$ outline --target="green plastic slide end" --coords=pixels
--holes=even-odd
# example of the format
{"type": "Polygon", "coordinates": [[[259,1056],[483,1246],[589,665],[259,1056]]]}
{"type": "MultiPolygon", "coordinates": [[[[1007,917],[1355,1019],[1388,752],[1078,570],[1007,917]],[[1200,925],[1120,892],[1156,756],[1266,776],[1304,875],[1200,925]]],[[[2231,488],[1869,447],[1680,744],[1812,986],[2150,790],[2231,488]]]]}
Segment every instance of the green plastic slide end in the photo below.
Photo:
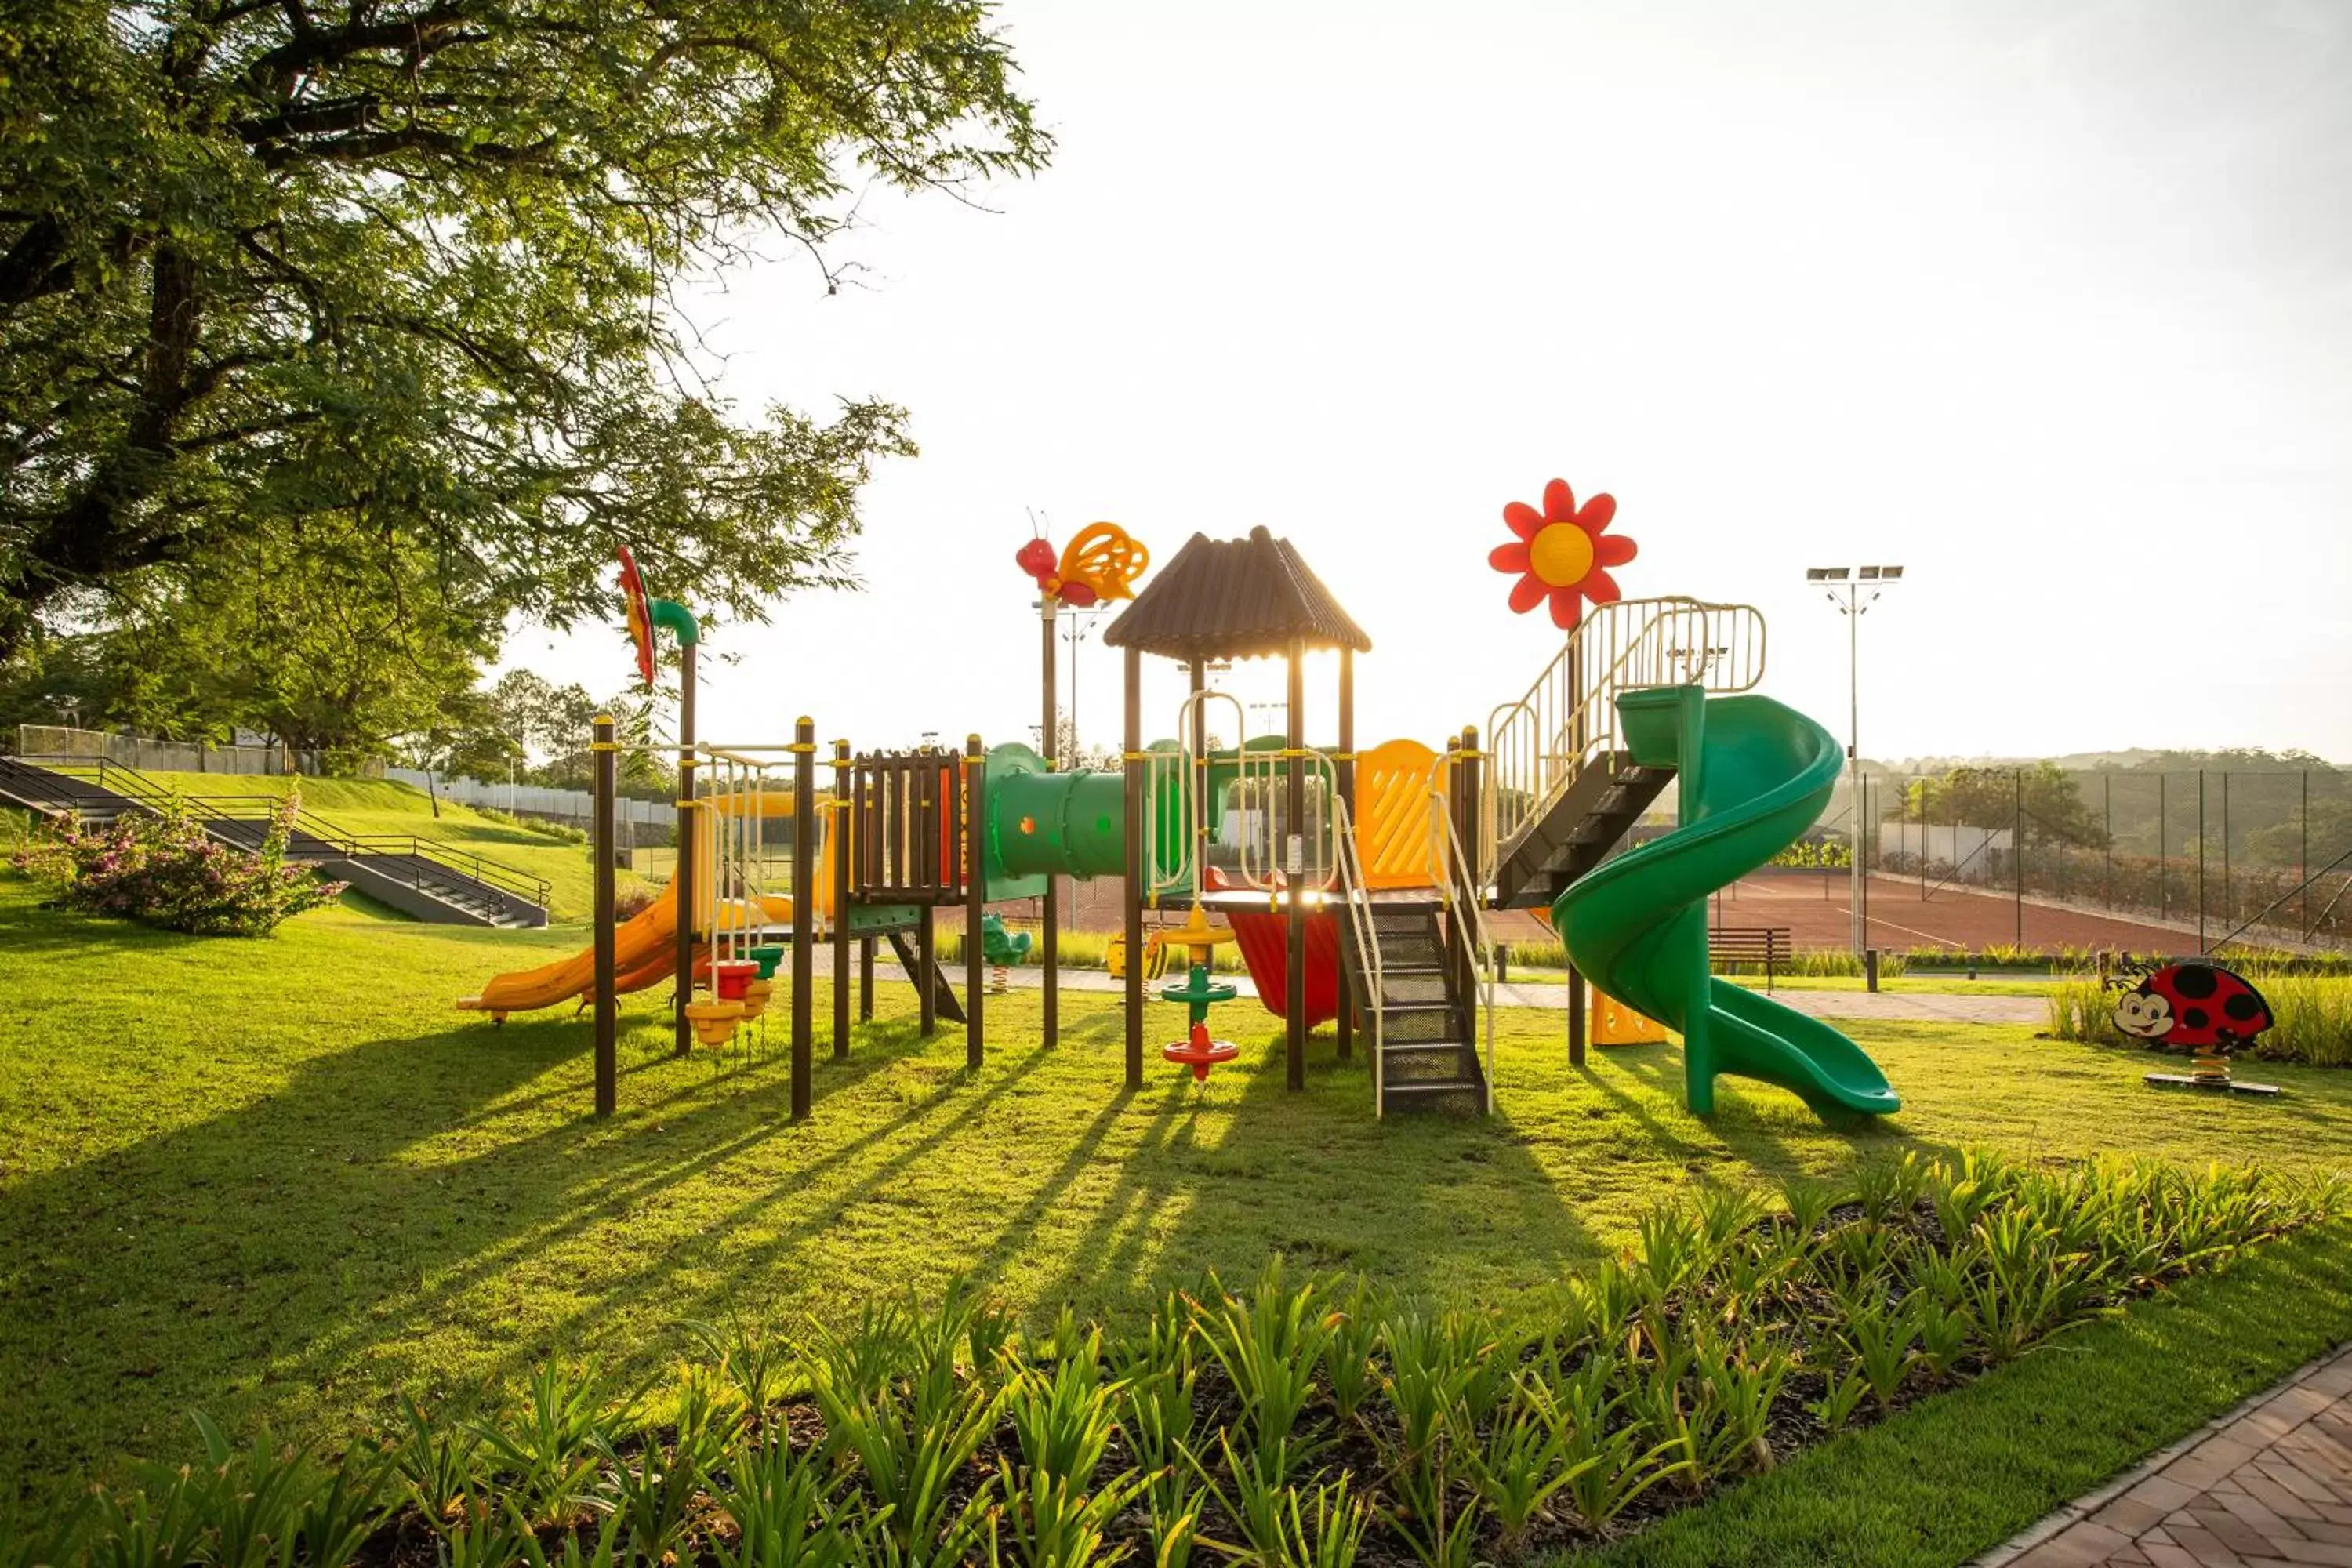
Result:
{"type": "Polygon", "coordinates": [[[698,623],[694,614],[682,604],[666,599],[655,598],[648,601],[648,609],[654,627],[669,631],[680,647],[690,647],[698,644],[699,633],[698,623]]]}

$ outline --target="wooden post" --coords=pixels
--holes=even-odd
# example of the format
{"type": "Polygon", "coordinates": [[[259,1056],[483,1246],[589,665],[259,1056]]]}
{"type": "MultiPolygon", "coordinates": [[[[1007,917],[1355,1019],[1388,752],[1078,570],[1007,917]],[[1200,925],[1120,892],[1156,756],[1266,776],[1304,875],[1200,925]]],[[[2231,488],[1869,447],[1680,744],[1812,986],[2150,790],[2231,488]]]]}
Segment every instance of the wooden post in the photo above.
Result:
{"type": "MultiPolygon", "coordinates": [[[[1351,826],[1355,820],[1357,807],[1353,702],[1354,691],[1352,648],[1344,645],[1339,648],[1337,783],[1351,826]]],[[[1339,988],[1335,1028],[1336,1057],[1344,1062],[1352,1056],[1352,991],[1343,973],[1339,988]]],[[[1340,895],[1348,896],[1344,885],[1340,895]]],[[[1343,954],[1349,944],[1342,942],[1343,954]]],[[[1341,919],[1350,918],[1343,911],[1341,919]]]]}
{"type": "MultiPolygon", "coordinates": [[[[1049,1048],[1056,1043],[1058,1031],[1058,929],[1059,925],[1058,877],[1049,870],[1046,876],[1041,911],[1042,1033],[1044,1045],[1049,1048]]],[[[1041,667],[1042,716],[1040,753],[1049,772],[1058,769],[1058,711],[1055,645],[1057,597],[1041,592],[1041,667]]]]}
{"type": "Polygon", "coordinates": [[[850,744],[845,738],[835,742],[835,800],[826,822],[827,842],[832,858],[833,1055],[835,1060],[846,1060],[850,1052],[850,1017],[851,992],[849,913],[851,903],[851,877],[854,772],[850,744]]]}
{"type": "Polygon", "coordinates": [[[861,1022],[870,1022],[873,1016],[873,984],[877,939],[870,934],[858,938],[858,1017],[861,1022]]]}
{"type": "MultiPolygon", "coordinates": [[[[1189,753],[1186,776],[1179,780],[1178,822],[1180,830],[1191,836],[1187,849],[1194,858],[1195,882],[1204,879],[1208,818],[1207,783],[1207,739],[1204,704],[1192,703],[1190,729],[1181,742],[1189,753]],[[1198,799],[1197,816],[1188,812],[1189,805],[1198,799]]],[[[1188,663],[1189,692],[1195,698],[1205,689],[1205,660],[1196,658],[1188,663]]]]}
{"type": "Polygon", "coordinates": [[[617,1026],[614,843],[614,801],[616,791],[616,747],[614,721],[609,714],[599,714],[594,721],[592,744],[595,760],[592,835],[594,858],[594,1114],[601,1118],[614,1115],[616,1102],[616,1037],[617,1026]]]}
{"type": "Polygon", "coordinates": [[[1140,727],[1140,650],[1131,647],[1124,650],[1123,771],[1126,825],[1126,870],[1124,894],[1125,976],[1125,1087],[1131,1091],[1142,1088],[1144,973],[1141,909],[1146,858],[1143,841],[1144,818],[1140,727]]]}
{"type": "MultiPolygon", "coordinates": [[[[1586,1065],[1588,1037],[1586,982],[1570,958],[1567,963],[1567,979],[1569,993],[1568,1025],[1570,1063],[1572,1068],[1580,1068],[1586,1065]]],[[[1720,923],[1720,889],[1717,890],[1717,921],[1720,923]]],[[[1465,730],[1465,737],[1474,736],[1475,731],[1465,730]]],[[[1572,655],[1571,667],[1576,662],[1572,655]]]]}
{"type": "Polygon", "coordinates": [[[813,719],[803,715],[796,721],[793,746],[794,831],[791,879],[793,902],[792,973],[793,978],[790,1100],[792,1120],[803,1121],[811,1113],[813,1073],[813,971],[815,890],[814,870],[814,728],[813,719]]]}
{"type": "Polygon", "coordinates": [[[962,843],[964,860],[967,1066],[976,1071],[984,1059],[984,923],[986,910],[986,858],[987,822],[984,794],[985,757],[979,734],[968,734],[964,767],[962,843]]]}
{"type": "Polygon", "coordinates": [[[680,647],[681,687],[678,744],[678,779],[677,847],[672,880],[676,922],[674,962],[674,1053],[681,1057],[690,1055],[695,1039],[686,1008],[694,997],[692,981],[697,918],[696,859],[698,844],[696,773],[698,762],[695,740],[697,645],[687,641],[680,647]]]}
{"type": "Polygon", "coordinates": [[[1305,906],[1303,897],[1306,844],[1306,777],[1303,717],[1303,639],[1292,637],[1287,649],[1287,831],[1283,846],[1287,910],[1286,934],[1286,1087],[1294,1092],[1305,1089],[1306,1021],[1305,906]]]}
{"type": "MultiPolygon", "coordinates": [[[[909,881],[928,886],[936,879],[927,871],[930,858],[937,855],[939,806],[936,773],[930,748],[924,749],[921,773],[913,775],[913,787],[902,791],[901,836],[907,844],[907,855],[916,863],[909,881]]],[[[917,945],[919,973],[910,977],[919,994],[919,1031],[921,1038],[932,1038],[937,1027],[936,990],[932,981],[936,971],[936,912],[933,894],[927,891],[920,898],[917,945]]]]}
{"type": "Polygon", "coordinates": [[[2207,952],[2206,910],[2206,843],[2208,836],[2207,811],[2206,770],[2200,768],[2198,772],[2198,801],[2196,875],[2199,950],[2200,957],[2207,952]]]}

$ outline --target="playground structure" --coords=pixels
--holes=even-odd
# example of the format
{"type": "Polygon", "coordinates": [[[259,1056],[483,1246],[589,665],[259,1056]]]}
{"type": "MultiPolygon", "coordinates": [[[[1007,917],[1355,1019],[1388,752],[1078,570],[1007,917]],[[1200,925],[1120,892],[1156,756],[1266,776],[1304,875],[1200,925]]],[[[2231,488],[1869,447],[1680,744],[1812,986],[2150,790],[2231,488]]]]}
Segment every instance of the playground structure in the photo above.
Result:
{"type": "Polygon", "coordinates": [[[1125,1085],[1141,1088],[1155,950],[1189,958],[1160,996],[1187,1009],[1187,1031],[1160,1053],[1202,1080],[1239,1049],[1208,1034],[1209,1010],[1239,994],[1211,976],[1213,946],[1231,942],[1285,1032],[1286,1082],[1303,1089],[1309,1032],[1328,1021],[1342,1059],[1366,1041],[1377,1114],[1415,1103],[1492,1106],[1495,959],[1489,909],[1546,910],[1570,956],[1570,1063],[1585,1061],[1588,979],[1617,1041],[1682,1035],[1688,1104],[1706,1112],[1723,1072],[1783,1085],[1824,1112],[1890,1113],[1900,1102],[1870,1059],[1835,1030],[1709,973],[1706,899],[1791,844],[1817,816],[1841,769],[1840,748],[1818,724],[1751,691],[1764,676],[1764,621],[1753,607],[1675,597],[1622,601],[1607,569],[1633,558],[1633,542],[1607,533],[1615,502],[1552,482],[1542,506],[1505,509],[1517,541],[1493,552],[1520,612],[1547,604],[1566,641],[1526,691],[1436,748],[1402,738],[1359,751],[1354,741],[1354,657],[1372,645],[1290,543],[1260,528],[1234,541],[1196,535],[1138,593],[1149,555],[1112,524],[1094,524],[1058,555],[1041,539],[1019,553],[1040,591],[1044,752],[1020,744],[859,753],[835,741],[831,790],[819,792],[814,721],[801,718],[790,742],[708,745],[694,736],[695,619],[680,605],[649,599],[625,560],[624,586],[641,676],[651,677],[656,630],[675,637],[684,685],[677,739],[681,852],[667,899],[621,928],[612,922],[611,806],[616,737],[598,721],[596,945],[582,957],[495,981],[467,1004],[499,1015],[576,998],[596,1008],[598,1112],[611,1111],[615,997],[668,974],[675,984],[677,1049],[722,1043],[763,1009],[789,955],[793,1116],[811,1114],[814,952],[833,951],[833,1054],[849,1055],[851,948],[856,946],[860,1019],[871,1017],[875,942],[887,938],[917,987],[926,1037],[942,1013],[964,1026],[968,1063],[984,1060],[986,974],[1022,956],[988,906],[1037,899],[1045,1045],[1058,1038],[1058,878],[1121,877],[1125,1085]],[[1117,771],[1060,768],[1055,761],[1055,617],[1069,603],[1131,599],[1102,638],[1124,656],[1123,744],[1117,771]],[[1280,736],[1248,736],[1240,701],[1207,684],[1212,668],[1271,656],[1286,661],[1287,728],[1280,736]],[[1174,659],[1190,678],[1172,739],[1142,743],[1141,659],[1174,659]],[[1302,665],[1313,651],[1337,654],[1333,743],[1308,744],[1302,665]],[[965,982],[960,998],[935,961],[940,910],[962,913],[965,982]],[[1626,831],[1678,780],[1679,825],[1649,843],[1622,849],[1626,831]],[[773,821],[793,825],[782,888],[767,844],[773,821]],[[1147,910],[1186,917],[1146,942],[1147,910]],[[1213,710],[1239,740],[1212,747],[1213,710]]]}

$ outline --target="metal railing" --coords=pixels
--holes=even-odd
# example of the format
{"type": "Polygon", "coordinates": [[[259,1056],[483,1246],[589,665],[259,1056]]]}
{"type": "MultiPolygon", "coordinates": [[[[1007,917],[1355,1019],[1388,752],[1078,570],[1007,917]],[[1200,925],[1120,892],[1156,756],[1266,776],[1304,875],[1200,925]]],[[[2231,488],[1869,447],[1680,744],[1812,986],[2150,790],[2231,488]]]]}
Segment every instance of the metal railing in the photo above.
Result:
{"type": "Polygon", "coordinates": [[[1483,1039],[1482,1111],[1492,1114],[1494,1091],[1495,995],[1496,974],[1495,942],[1485,914],[1484,881],[1478,877],[1463,846],[1444,796],[1433,789],[1429,797],[1433,841],[1437,845],[1440,862],[1436,884],[1446,917],[1457,926],[1457,937],[1472,959],[1483,1039]]]}
{"type": "MultiPolygon", "coordinates": [[[[1371,901],[1351,813],[1344,798],[1337,798],[1334,809],[1336,845],[1334,858],[1339,865],[1341,896],[1346,905],[1360,965],[1369,965],[1365,973],[1372,1033],[1371,1056],[1377,1118],[1384,1093],[1384,971],[1371,901]]],[[[1349,1003],[1343,976],[1339,1005],[1345,1009],[1349,1003]]]]}
{"type": "MultiPolygon", "coordinates": [[[[422,891],[435,891],[435,881],[423,869],[426,865],[474,881],[481,887],[547,908],[551,886],[546,879],[518,868],[415,834],[355,834],[299,809],[289,826],[290,836],[314,840],[342,858],[369,860],[398,857],[410,860],[409,883],[422,891]]],[[[284,798],[277,795],[183,795],[139,773],[100,757],[26,757],[17,760],[44,773],[89,784],[148,811],[160,813],[174,800],[187,806],[201,821],[268,821],[284,798]]],[[[381,866],[370,868],[381,875],[394,874],[381,866]]]]}
{"type": "Polygon", "coordinates": [[[1476,837],[1477,885],[1486,887],[1520,835],[1543,817],[1592,758],[1623,749],[1615,699],[1622,691],[1659,686],[1696,685],[1712,693],[1741,692],[1756,687],[1765,672],[1766,633],[1763,616],[1752,606],[1664,596],[1594,606],[1521,699],[1497,706],[1488,716],[1476,837]]]}

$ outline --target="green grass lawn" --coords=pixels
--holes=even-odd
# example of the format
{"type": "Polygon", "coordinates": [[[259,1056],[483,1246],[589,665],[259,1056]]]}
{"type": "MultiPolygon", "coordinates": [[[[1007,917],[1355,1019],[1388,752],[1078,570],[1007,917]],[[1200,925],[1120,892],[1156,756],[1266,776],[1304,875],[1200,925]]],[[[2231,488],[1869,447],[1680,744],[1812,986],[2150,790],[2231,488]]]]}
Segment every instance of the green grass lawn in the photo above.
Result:
{"type": "MultiPolygon", "coordinates": [[[[1306,1093],[1283,1091],[1276,1021],[1245,1003],[1219,1013],[1245,1056],[1201,1089],[1154,1060],[1143,1092],[1121,1094],[1116,997],[1066,994],[1062,1046],[1040,1048],[1034,992],[992,1001],[988,1065],[967,1076],[961,1030],[916,1040],[911,993],[889,984],[845,1064],[819,1044],[814,1120],[785,1121],[784,998],[769,1014],[764,1055],[672,1060],[656,997],[627,1001],[618,1118],[590,1121],[588,1028],[565,1016],[517,1019],[499,1030],[448,1005],[489,975],[577,946],[579,930],[521,933],[437,929],[321,910],[258,942],[191,939],[42,911],[24,883],[0,879],[0,1387],[9,1391],[0,1469],[45,1500],[135,1455],[184,1458],[189,1409],[333,1442],[403,1389],[444,1399],[509,1380],[542,1357],[592,1353],[641,1370],[677,1352],[681,1320],[838,1315],[877,1289],[936,1289],[967,1272],[1029,1308],[1120,1308],[1209,1267],[1246,1277],[1276,1248],[1432,1297],[1509,1302],[1626,1241],[1647,1205],[1685,1184],[1839,1171],[1862,1152],[1982,1144],[2053,1156],[2116,1150],[2309,1169],[2352,1165],[2352,1075],[2264,1066],[2292,1093],[2268,1104],[2165,1095],[2142,1087],[2147,1058],[2033,1038],[2029,1028],[1849,1025],[1906,1099],[1891,1121],[1826,1127],[1788,1094],[1734,1079],[1707,1122],[1682,1110],[1679,1055],[1665,1046],[1601,1052],[1572,1072],[1557,1016],[1505,1015],[1493,1119],[1373,1118],[1368,1072],[1317,1041],[1306,1093]]],[[[1153,1005],[1153,1045],[1180,1032],[1177,1009],[1153,1005]]]]}
{"type": "Polygon", "coordinates": [[[551,915],[558,920],[584,918],[593,907],[593,867],[585,845],[536,826],[495,820],[467,806],[443,801],[437,817],[425,793],[409,784],[388,781],[159,772],[147,776],[186,795],[281,796],[289,786],[299,784],[305,813],[354,835],[406,835],[444,843],[460,853],[478,855],[549,882],[551,915]]]}

